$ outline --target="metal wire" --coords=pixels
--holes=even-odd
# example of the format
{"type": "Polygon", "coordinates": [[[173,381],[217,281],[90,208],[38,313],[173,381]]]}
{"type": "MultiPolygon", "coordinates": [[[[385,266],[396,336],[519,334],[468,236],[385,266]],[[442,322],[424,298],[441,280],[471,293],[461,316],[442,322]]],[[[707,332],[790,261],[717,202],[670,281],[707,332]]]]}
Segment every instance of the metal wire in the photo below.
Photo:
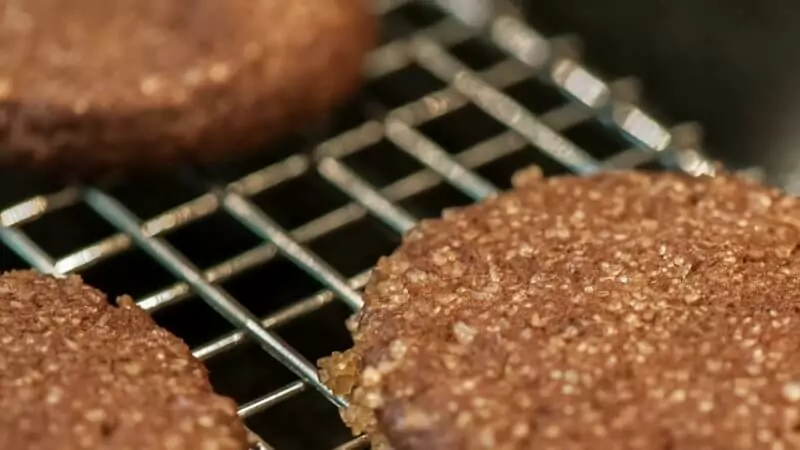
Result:
{"type": "MultiPolygon", "coordinates": [[[[475,201],[499,194],[500,189],[474,170],[522,151],[540,151],[574,173],[585,174],[603,170],[634,167],[670,156],[677,166],[694,174],[712,171],[689,127],[671,131],[648,115],[636,104],[635,90],[628,80],[609,84],[592,73],[562,41],[544,37],[516,17],[506,15],[495,18],[474,31],[449,17],[375,49],[364,66],[367,79],[380,80],[414,64],[443,83],[445,87],[386,111],[316,145],[311,153],[297,153],[226,184],[209,179],[206,193],[141,222],[128,207],[100,187],[67,187],[54,193],[37,195],[12,205],[0,205],[0,241],[38,270],[57,275],[82,271],[137,247],[174,275],[175,282],[136,301],[139,306],[151,312],[176,304],[196,293],[238,329],[193,349],[194,355],[203,361],[221,355],[251,339],[300,378],[239,406],[239,415],[250,418],[312,388],[339,406],[345,404],[320,383],[313,365],[274,333],[275,329],[338,300],[355,310],[363,305],[359,291],[368,281],[370,270],[365,270],[348,279],[306,245],[371,215],[396,233],[404,234],[418,223],[418,219],[398,203],[446,183],[475,201]],[[281,255],[324,285],[324,289],[259,319],[219,285],[281,255]],[[250,229],[263,243],[203,270],[163,239],[170,233],[221,211],[250,229]],[[250,198],[314,172],[351,201],[292,229],[285,229],[250,198]],[[119,232],[58,258],[50,255],[24,231],[22,226],[79,203],[87,205],[119,232]],[[421,126],[471,105],[498,121],[506,130],[454,154],[427,136],[421,126]],[[380,187],[372,185],[362,174],[348,165],[347,158],[385,140],[418,162],[422,168],[380,187]],[[601,161],[565,137],[561,132],[595,119],[611,134],[626,139],[632,147],[601,161]],[[538,80],[564,93],[565,104],[537,115],[503,90],[529,78],[538,80]],[[479,35],[507,56],[481,71],[472,70],[451,51],[452,47],[479,35]]],[[[375,0],[380,14],[393,13],[413,0],[375,0]]],[[[366,438],[359,437],[336,448],[353,449],[367,445],[366,438]]]]}
{"type": "Polygon", "coordinates": [[[142,231],[140,222],[133,214],[119,202],[107,194],[94,188],[88,188],[85,193],[85,202],[101,216],[116,227],[129,235],[135,244],[146,251],[152,258],[169,270],[178,278],[190,285],[194,291],[222,316],[255,340],[272,356],[303,379],[311,384],[330,400],[340,406],[347,405],[344,401],[336,397],[318,379],[317,373],[313,365],[276,335],[266,330],[254,316],[236,300],[221,288],[206,281],[198,269],[182,255],[165,241],[148,236],[142,231]]]}
{"type": "Polygon", "coordinates": [[[354,310],[360,309],[363,305],[360,295],[349,287],[345,278],[323,260],[292,239],[290,235],[256,206],[235,192],[226,192],[222,194],[224,207],[231,215],[240,221],[262,238],[273,243],[292,261],[327,286],[342,299],[354,310]]]}

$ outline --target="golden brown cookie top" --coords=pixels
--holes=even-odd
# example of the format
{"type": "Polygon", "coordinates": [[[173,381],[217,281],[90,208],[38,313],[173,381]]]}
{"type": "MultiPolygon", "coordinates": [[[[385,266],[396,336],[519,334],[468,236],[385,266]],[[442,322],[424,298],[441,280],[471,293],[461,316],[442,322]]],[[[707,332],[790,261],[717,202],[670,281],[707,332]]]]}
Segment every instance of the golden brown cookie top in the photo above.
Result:
{"type": "Polygon", "coordinates": [[[353,412],[375,411],[378,429],[396,449],[705,448],[797,448],[800,438],[800,202],[775,190],[727,176],[693,178],[680,174],[620,172],[583,177],[518,177],[516,190],[479,204],[450,211],[442,219],[426,221],[408,235],[400,249],[379,262],[365,293],[366,305],[354,329],[355,350],[347,357],[360,361],[360,377],[352,394],[353,412]]]}
{"type": "Polygon", "coordinates": [[[119,299],[119,307],[113,307],[102,293],[83,284],[77,276],[61,280],[28,272],[14,272],[0,275],[0,449],[53,450],[64,449],[243,450],[248,447],[244,428],[237,416],[234,402],[213,393],[204,366],[193,357],[184,343],[158,326],[128,298],[119,299]]]}

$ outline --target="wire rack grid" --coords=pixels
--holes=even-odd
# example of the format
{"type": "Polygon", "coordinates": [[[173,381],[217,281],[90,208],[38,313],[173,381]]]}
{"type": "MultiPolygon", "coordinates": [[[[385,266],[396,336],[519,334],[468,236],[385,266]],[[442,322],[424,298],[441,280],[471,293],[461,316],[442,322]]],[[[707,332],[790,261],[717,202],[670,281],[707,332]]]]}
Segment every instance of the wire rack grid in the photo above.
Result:
{"type": "MultiPolygon", "coordinates": [[[[55,275],[74,273],[87,274],[130,252],[139,251],[168,274],[166,283],[137,297],[138,306],[154,314],[177,309],[198,297],[232,326],[207,327],[223,331],[193,346],[194,355],[209,364],[253,343],[262,350],[248,353],[250,360],[232,370],[245,372],[264,351],[294,375],[285,383],[240,400],[239,413],[259,435],[261,448],[305,448],[257,418],[301,394],[325,398],[336,407],[346,404],[320,384],[311,357],[277,334],[279,329],[336,304],[345,306],[338,319],[361,307],[360,291],[369,279],[369,266],[345,270],[312,248],[314,243],[367,219],[393,235],[392,243],[378,252],[383,254],[425,215],[436,215],[446,201],[420,213],[413,200],[443,187],[458,192],[462,204],[492,196],[506,188],[480,170],[519,154],[559,172],[590,173],[603,170],[665,164],[696,174],[715,170],[701,153],[695,128],[686,125],[669,130],[639,108],[636,83],[626,79],[608,84],[585,67],[567,38],[545,38],[515,16],[499,16],[484,30],[471,30],[447,15],[414,1],[379,1],[378,6],[385,28],[393,29],[366,61],[365,74],[370,83],[382,84],[391,93],[411,82],[402,78],[411,70],[435,81],[387,101],[365,93],[355,102],[360,112],[343,124],[324,129],[322,138],[310,134],[274,161],[229,180],[203,168],[187,168],[176,178],[200,188],[198,193],[140,220],[133,207],[107,186],[69,186],[0,203],[0,242],[24,264],[55,275]],[[310,277],[307,286],[320,286],[318,291],[292,297],[266,314],[258,314],[227,286],[234,280],[278,260],[290,262],[310,277]],[[171,241],[171,235],[222,214],[250,233],[252,245],[210,265],[194,259],[171,241]],[[111,228],[107,234],[56,256],[30,230],[51,216],[80,206],[111,228]],[[259,204],[257,198],[283,189],[282,194],[309,197],[328,195],[332,188],[344,196],[336,207],[290,226],[259,204]],[[482,117],[473,127],[487,126],[492,131],[466,144],[447,145],[426,127],[463,113],[482,117]],[[569,138],[570,132],[590,123],[617,143],[614,151],[591,152],[569,138]],[[357,160],[362,153],[388,151],[412,168],[392,178],[381,177],[381,170],[357,160]],[[558,93],[561,101],[540,111],[523,97],[530,82],[558,93]],[[318,177],[318,192],[285,188],[295,181],[308,176],[318,177]],[[476,45],[493,55],[478,62],[460,50],[476,45]]],[[[339,429],[333,438],[312,440],[320,448],[359,448],[367,445],[365,437],[347,440],[339,429]]],[[[178,312],[179,331],[203,326],[210,314],[191,319],[178,312]]],[[[445,135],[476,134],[467,120],[445,127],[445,135]]],[[[213,230],[208,240],[194,245],[208,245],[227,239],[224,231],[213,230]]],[[[259,279],[264,297],[283,279],[259,279]]],[[[344,243],[346,252],[367,244],[357,238],[344,243]]],[[[314,416],[304,406],[294,410],[301,416],[314,416]]],[[[46,236],[65,231],[44,226],[46,236]]],[[[303,338],[314,340],[315,336],[306,330],[303,338]]]]}

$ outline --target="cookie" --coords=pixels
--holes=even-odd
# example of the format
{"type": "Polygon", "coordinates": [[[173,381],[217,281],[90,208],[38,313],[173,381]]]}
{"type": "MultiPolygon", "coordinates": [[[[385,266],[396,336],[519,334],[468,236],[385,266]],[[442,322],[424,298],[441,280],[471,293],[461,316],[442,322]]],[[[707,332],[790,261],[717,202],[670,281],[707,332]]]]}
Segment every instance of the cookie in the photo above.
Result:
{"type": "Polygon", "coordinates": [[[248,448],[245,428],[238,418],[234,401],[213,393],[204,366],[196,360],[183,342],[158,326],[127,297],[120,298],[116,307],[108,303],[104,294],[84,284],[75,276],[59,279],[28,272],[10,272],[0,276],[0,448],[26,450],[86,449],[151,450],[244,450],[248,448]]]}
{"type": "Polygon", "coordinates": [[[695,178],[681,174],[625,172],[546,178],[529,171],[516,178],[514,190],[482,203],[447,212],[442,219],[426,221],[407,235],[398,251],[379,262],[365,291],[365,307],[351,324],[355,348],[321,361],[323,381],[351,401],[343,416],[355,433],[368,432],[380,448],[409,449],[730,449],[800,449],[800,202],[773,189],[726,175],[695,178]]]}
{"type": "Polygon", "coordinates": [[[86,173],[156,167],[185,162],[208,162],[253,149],[318,118],[355,90],[361,77],[362,59],[374,42],[375,22],[366,0],[289,0],[189,0],[185,1],[123,0],[0,0],[0,163],[57,168],[62,173],[76,176],[86,173]]]}

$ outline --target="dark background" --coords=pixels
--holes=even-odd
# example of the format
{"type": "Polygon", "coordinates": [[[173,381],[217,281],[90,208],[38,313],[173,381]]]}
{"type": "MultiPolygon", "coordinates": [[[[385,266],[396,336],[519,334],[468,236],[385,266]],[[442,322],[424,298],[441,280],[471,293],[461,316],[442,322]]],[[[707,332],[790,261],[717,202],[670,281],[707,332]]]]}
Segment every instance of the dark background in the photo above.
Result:
{"type": "Polygon", "coordinates": [[[710,152],[734,165],[763,164],[771,180],[793,190],[791,175],[800,165],[800,123],[800,3],[776,0],[521,0],[531,23],[546,34],[574,33],[582,38],[586,61],[609,78],[635,74],[643,83],[649,109],[656,108],[658,116],[674,121],[697,120],[704,126],[706,146],[710,152]]]}

